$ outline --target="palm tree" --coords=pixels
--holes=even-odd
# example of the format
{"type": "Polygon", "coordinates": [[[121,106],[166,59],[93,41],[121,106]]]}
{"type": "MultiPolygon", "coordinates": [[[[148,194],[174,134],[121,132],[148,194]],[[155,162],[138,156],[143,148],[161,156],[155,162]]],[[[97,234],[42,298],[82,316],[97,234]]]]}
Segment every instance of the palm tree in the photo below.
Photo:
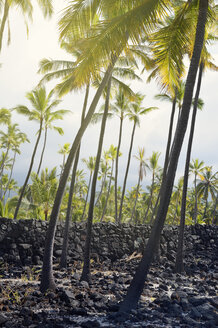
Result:
{"type": "Polygon", "coordinates": [[[196,29],[194,47],[187,77],[184,98],[179,122],[178,122],[172,148],[167,171],[166,176],[163,182],[161,195],[160,196],[160,203],[154,224],[152,228],[151,234],[141,261],[137,269],[123,302],[120,307],[120,312],[128,311],[136,306],[143,289],[145,280],[153,257],[156,246],[160,240],[160,236],[165,220],[171,195],[178,161],[187,127],[194,86],[204,40],[205,31],[205,27],[207,19],[208,7],[208,0],[199,0],[198,19],[196,29]]]}
{"type": "Polygon", "coordinates": [[[204,221],[206,216],[207,209],[208,203],[208,198],[210,194],[213,200],[214,199],[216,198],[217,188],[217,181],[218,183],[217,176],[218,172],[217,172],[213,174],[212,171],[212,167],[205,167],[205,168],[202,174],[198,175],[200,176],[200,180],[197,185],[197,191],[199,195],[199,196],[203,196],[205,202],[204,213],[203,211],[202,221],[204,221]]]}
{"type": "Polygon", "coordinates": [[[95,168],[95,164],[96,158],[92,156],[90,156],[88,160],[84,158],[83,157],[82,162],[84,162],[85,163],[87,167],[90,172],[88,184],[88,187],[86,197],[85,203],[82,216],[81,219],[82,220],[83,220],[85,216],[86,208],[88,200],[89,193],[92,179],[93,173],[95,168]]]}
{"type": "Polygon", "coordinates": [[[29,168],[22,188],[20,194],[15,212],[14,219],[16,219],[22,200],[33,166],[36,153],[41,136],[47,112],[49,109],[57,105],[57,100],[52,101],[53,91],[46,95],[46,90],[43,86],[32,91],[27,93],[26,97],[30,102],[33,108],[29,109],[27,106],[21,105],[15,107],[14,110],[28,118],[28,120],[33,121],[39,122],[39,129],[37,133],[37,137],[33,151],[31,159],[29,168]]]}
{"type": "Polygon", "coordinates": [[[146,162],[145,161],[144,157],[145,149],[143,148],[139,148],[138,152],[138,156],[134,156],[138,161],[139,159],[139,173],[137,185],[136,190],[135,200],[131,216],[131,221],[133,220],[135,213],[136,206],[138,198],[140,186],[141,181],[142,181],[144,176],[146,176],[146,168],[148,168],[148,166],[146,162]]]}
{"type": "MultiPolygon", "coordinates": [[[[31,21],[32,17],[33,9],[32,1],[30,0],[26,1],[18,0],[3,0],[5,1],[0,1],[5,4],[3,4],[3,13],[2,18],[0,21],[0,51],[1,53],[3,36],[6,24],[8,20],[9,22],[9,12],[13,7],[17,7],[21,9],[22,13],[25,17],[27,16],[31,21]]],[[[38,3],[43,13],[44,17],[51,17],[51,16],[53,12],[52,0],[38,0],[38,3]]],[[[27,22],[25,18],[25,23],[27,22]]],[[[9,35],[10,33],[10,28],[9,30],[9,35]]],[[[10,41],[10,37],[9,40],[7,41],[10,41]]]]}
{"type": "MultiPolygon", "coordinates": [[[[148,204],[144,219],[144,222],[146,222],[146,221],[150,207],[152,206],[152,200],[155,184],[155,178],[156,174],[159,169],[158,160],[160,156],[160,152],[153,152],[151,157],[149,159],[149,164],[148,166],[152,173],[152,181],[150,191],[149,203],[148,204]]],[[[151,219],[150,223],[152,223],[152,216],[151,219]]]]}
{"type": "Polygon", "coordinates": [[[70,150],[70,143],[66,143],[61,147],[60,148],[58,152],[59,154],[63,155],[63,161],[61,169],[61,172],[60,174],[61,176],[64,168],[66,157],[69,154],[70,150]]]}
{"type": "Polygon", "coordinates": [[[43,158],[45,150],[47,139],[48,129],[53,129],[59,133],[61,135],[65,134],[64,133],[63,129],[60,127],[54,126],[53,123],[54,121],[59,120],[63,120],[65,114],[69,113],[72,111],[61,109],[63,110],[60,110],[52,111],[54,107],[58,106],[60,104],[60,100],[57,100],[57,99],[53,101],[47,109],[45,114],[44,121],[44,130],[45,130],[43,146],[39,164],[37,172],[37,174],[39,174],[42,163],[43,158]]]}
{"type": "Polygon", "coordinates": [[[109,107],[109,103],[111,87],[112,73],[111,71],[107,86],[107,90],[105,102],[105,108],[104,113],[102,119],[100,134],[97,152],[94,171],[91,190],[88,215],[86,235],[85,245],[84,252],[84,259],[83,268],[80,280],[89,282],[91,277],[90,276],[90,262],[91,240],[92,232],[93,216],[95,199],[96,187],[98,172],[100,163],[101,155],[103,144],[104,137],[107,118],[109,107]]]}
{"type": "Polygon", "coordinates": [[[105,202],[103,210],[100,221],[102,222],[107,209],[108,200],[110,195],[111,189],[111,184],[113,175],[114,167],[114,163],[116,156],[117,152],[117,148],[112,145],[111,145],[108,151],[109,158],[111,159],[111,170],[109,180],[105,202]]]}
{"type": "Polygon", "coordinates": [[[128,175],[131,157],[132,150],[134,137],[136,128],[136,126],[140,126],[140,116],[143,115],[147,114],[153,110],[157,109],[157,107],[147,107],[149,108],[142,107],[142,102],[144,98],[144,96],[138,93],[137,96],[136,101],[132,103],[127,115],[130,121],[133,121],[133,126],[129,150],[127,164],[124,179],[122,192],[120,204],[119,213],[119,220],[118,220],[121,224],[122,216],[122,210],[124,197],[126,188],[126,184],[128,175]]]}
{"type": "Polygon", "coordinates": [[[47,167],[45,170],[42,170],[40,177],[34,172],[32,172],[31,177],[32,183],[30,187],[31,191],[31,196],[34,204],[43,209],[43,210],[45,221],[47,221],[50,210],[51,210],[55,195],[57,188],[56,168],[54,168],[49,172],[47,167]]]}

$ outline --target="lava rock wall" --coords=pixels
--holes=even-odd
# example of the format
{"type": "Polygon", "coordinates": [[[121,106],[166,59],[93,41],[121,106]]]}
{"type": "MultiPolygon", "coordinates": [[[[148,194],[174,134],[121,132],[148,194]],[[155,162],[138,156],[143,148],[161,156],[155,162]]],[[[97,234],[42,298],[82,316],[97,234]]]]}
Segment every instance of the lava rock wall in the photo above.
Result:
{"type": "MultiPolygon", "coordinates": [[[[5,218],[0,218],[0,262],[25,266],[35,264],[33,265],[42,264],[43,253],[45,240],[45,236],[48,224],[47,222],[35,220],[13,220],[5,218]]],[[[92,257],[95,261],[107,259],[114,260],[128,256],[135,252],[142,252],[149,237],[151,227],[147,225],[130,225],[124,224],[120,226],[113,223],[98,223],[93,225],[92,248],[92,257]]],[[[213,256],[217,256],[218,252],[218,226],[199,225],[187,226],[185,232],[185,252],[192,253],[196,255],[206,251],[213,256]]],[[[85,223],[73,223],[70,227],[68,261],[81,260],[86,234],[86,228],[85,223]]],[[[170,260],[174,260],[178,234],[178,228],[175,226],[165,226],[162,234],[160,246],[161,256],[164,256],[170,260]]],[[[59,222],[57,226],[54,249],[54,261],[58,263],[61,253],[61,249],[63,240],[64,222],[59,222]]]]}

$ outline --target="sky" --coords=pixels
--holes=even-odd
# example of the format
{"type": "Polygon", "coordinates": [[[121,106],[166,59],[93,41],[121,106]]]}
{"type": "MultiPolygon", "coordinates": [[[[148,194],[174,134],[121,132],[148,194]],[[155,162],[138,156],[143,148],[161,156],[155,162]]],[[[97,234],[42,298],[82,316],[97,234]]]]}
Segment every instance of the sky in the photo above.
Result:
{"type": "MultiPolygon", "coordinates": [[[[67,1],[54,0],[55,13],[52,19],[46,21],[35,4],[33,23],[29,23],[29,34],[27,38],[26,29],[22,15],[17,9],[10,12],[11,45],[7,47],[7,31],[5,31],[2,52],[0,56],[0,85],[1,99],[0,108],[12,108],[20,104],[30,106],[29,102],[25,97],[26,93],[35,88],[42,76],[38,74],[39,62],[42,58],[63,59],[72,59],[58,45],[58,28],[57,23],[62,11],[66,5],[67,1]]],[[[135,137],[127,187],[129,189],[137,184],[138,170],[138,162],[134,157],[138,152],[139,147],[145,147],[145,158],[149,158],[153,151],[161,152],[159,164],[163,165],[171,108],[169,103],[155,100],[154,95],[161,92],[154,80],[146,85],[146,75],[143,82],[135,82],[131,85],[134,92],[140,92],[146,95],[143,103],[144,107],[157,106],[159,109],[150,113],[142,118],[140,128],[137,128],[135,137]]],[[[193,145],[192,158],[205,161],[205,165],[213,166],[214,172],[218,170],[218,121],[217,98],[217,73],[208,70],[203,78],[200,96],[205,104],[203,111],[197,113],[196,127],[193,145]]],[[[73,92],[64,97],[58,109],[71,109],[72,113],[63,120],[56,123],[64,129],[64,136],[60,136],[54,131],[49,131],[47,147],[42,166],[50,169],[57,165],[59,172],[63,157],[57,152],[66,142],[72,143],[80,125],[80,118],[84,96],[84,90],[78,93],[73,92]]],[[[36,139],[36,133],[38,129],[38,125],[27,120],[21,115],[13,114],[13,123],[18,123],[21,130],[27,134],[31,144],[25,143],[21,148],[21,154],[17,159],[14,172],[14,177],[20,185],[23,183],[32,152],[33,145],[36,139]]],[[[86,158],[96,155],[100,124],[89,126],[82,141],[81,158],[86,158]]],[[[122,184],[127,160],[132,124],[126,119],[124,123],[124,129],[121,150],[119,183],[122,184]]],[[[115,118],[107,122],[104,144],[103,149],[107,150],[111,144],[117,145],[119,121],[115,118]]],[[[185,154],[187,143],[187,132],[178,167],[177,178],[183,175],[184,170],[185,154]]],[[[218,44],[210,48],[214,61],[218,66],[218,44]]],[[[40,159],[41,143],[36,158],[34,170],[36,170],[40,159]]],[[[150,183],[150,173],[148,172],[143,184],[150,183]]],[[[47,91],[51,90],[55,83],[53,82],[46,85],[47,91]]],[[[90,103],[94,93],[92,89],[89,101],[90,103]]],[[[86,169],[80,161],[79,168],[86,169]]]]}

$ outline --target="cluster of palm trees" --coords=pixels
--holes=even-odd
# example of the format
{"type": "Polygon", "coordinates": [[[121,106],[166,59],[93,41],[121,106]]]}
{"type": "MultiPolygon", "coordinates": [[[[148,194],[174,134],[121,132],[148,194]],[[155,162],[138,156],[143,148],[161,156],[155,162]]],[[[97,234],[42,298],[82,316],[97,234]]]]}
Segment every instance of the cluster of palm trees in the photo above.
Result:
{"type": "MultiPolygon", "coordinates": [[[[62,14],[59,24],[61,46],[73,57],[71,61],[43,59],[40,63],[39,72],[44,74],[37,88],[26,95],[34,109],[19,105],[13,109],[32,120],[38,120],[39,128],[28,172],[21,190],[13,218],[17,218],[25,193],[36,200],[36,207],[39,207],[39,195],[45,193],[44,216],[47,220],[49,206],[52,207],[47,231],[41,281],[41,290],[45,291],[49,288],[55,288],[52,266],[53,247],[56,225],[65,204],[66,210],[64,240],[62,251],[61,265],[66,266],[69,227],[72,215],[72,205],[78,190],[78,180],[82,177],[78,167],[82,137],[91,122],[101,121],[100,133],[96,156],[92,158],[93,164],[87,193],[81,217],[87,220],[87,230],[84,254],[84,263],[81,279],[89,281],[91,277],[90,268],[90,245],[94,215],[102,203],[101,213],[97,215],[102,221],[109,206],[111,194],[114,194],[114,219],[119,225],[126,216],[132,221],[153,223],[152,231],[141,261],[123,302],[120,307],[120,311],[128,311],[137,305],[155,251],[159,242],[164,223],[172,205],[171,195],[176,204],[172,221],[174,223],[181,207],[181,214],[176,265],[177,272],[181,272],[183,265],[183,239],[185,219],[189,210],[187,199],[192,197],[194,206],[192,217],[196,223],[199,210],[199,197],[203,196],[204,204],[203,221],[208,214],[208,204],[213,200],[213,209],[216,214],[217,194],[217,174],[212,173],[212,168],[206,167],[200,172],[196,161],[191,164],[191,168],[195,174],[193,197],[189,196],[188,183],[192,144],[197,110],[203,104],[199,99],[202,76],[206,68],[217,69],[213,62],[207,46],[216,40],[217,8],[213,0],[184,1],[158,0],[117,1],[111,0],[76,0],[70,2],[62,14]],[[149,160],[150,164],[144,160],[144,150],[140,148],[137,157],[139,161],[139,177],[134,191],[127,196],[126,187],[136,127],[141,123],[139,117],[157,108],[143,106],[144,95],[133,92],[129,85],[125,84],[124,78],[135,80],[141,79],[135,72],[141,68],[151,71],[149,79],[155,78],[165,91],[164,98],[173,102],[163,168],[161,173],[157,164],[160,154],[156,151],[149,160]],[[42,171],[39,178],[48,131],[55,119],[62,119],[67,110],[51,111],[60,103],[59,99],[51,100],[53,96],[62,96],[69,92],[85,88],[85,93],[80,126],[63,164],[59,181],[55,183],[55,172],[42,171]],[[117,145],[110,148],[110,167],[107,157],[103,171],[101,161],[104,137],[107,120],[113,114],[119,117],[120,125],[117,145]],[[118,187],[119,167],[119,159],[122,139],[123,123],[125,116],[132,121],[131,139],[122,189],[118,187]],[[173,188],[179,157],[188,125],[192,104],[193,106],[183,183],[180,180],[176,191],[173,188]],[[44,145],[37,173],[32,175],[32,185],[27,188],[40,138],[44,129],[44,145]],[[141,191],[141,183],[146,167],[151,167],[152,177],[148,193],[141,191]],[[44,83],[57,78],[61,80],[47,97],[44,83]],[[190,62],[186,82],[182,84],[182,79],[185,74],[184,56],[189,56],[190,62]],[[100,170],[103,178],[100,193],[96,196],[96,187],[100,170]],[[44,191],[38,192],[37,189],[49,180],[53,186],[51,192],[47,184],[44,191]],[[90,87],[97,89],[88,108],[88,100],[90,87]],[[104,106],[95,114],[100,97],[104,97],[104,106]],[[68,180],[70,183],[67,201],[65,197],[68,180]],[[140,217],[138,209],[140,202],[144,210],[140,217]],[[128,196],[130,201],[134,200],[132,207],[128,205],[128,196]],[[175,123],[175,112],[178,107],[178,117],[175,123]],[[197,86],[193,96],[196,80],[197,86]],[[111,98],[116,99],[111,104],[111,98]],[[48,203],[51,197],[52,205],[48,203]]],[[[25,6],[23,1],[5,1],[0,9],[3,14],[0,29],[0,51],[2,38],[9,11],[14,5],[20,5],[24,13],[32,15],[31,1],[25,6]]],[[[15,147],[11,141],[4,141],[3,146],[6,152],[2,153],[1,166],[2,176],[6,167],[9,153],[15,147]]],[[[45,15],[52,14],[52,1],[39,1],[45,15]]],[[[20,133],[14,127],[13,133],[20,133]]]]}

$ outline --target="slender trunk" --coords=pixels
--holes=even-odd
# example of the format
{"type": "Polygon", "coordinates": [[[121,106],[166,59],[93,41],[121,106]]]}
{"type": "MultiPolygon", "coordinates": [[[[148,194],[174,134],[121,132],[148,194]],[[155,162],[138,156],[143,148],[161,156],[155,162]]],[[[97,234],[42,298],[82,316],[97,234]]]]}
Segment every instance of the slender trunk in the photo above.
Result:
{"type": "Polygon", "coordinates": [[[45,131],[44,140],[43,147],[40,159],[40,161],[37,172],[37,174],[38,176],[41,168],[41,167],[44,154],[47,140],[47,135],[48,129],[46,126],[45,131]]]}
{"type": "Polygon", "coordinates": [[[117,187],[118,181],[118,171],[119,155],[121,143],[122,134],[123,124],[123,118],[121,115],[120,119],[120,123],[119,134],[117,150],[115,164],[115,179],[114,183],[115,191],[115,222],[118,222],[118,185],[117,187]]]}
{"type": "Polygon", "coordinates": [[[93,216],[95,199],[96,187],[98,173],[100,162],[103,144],[103,142],[105,131],[106,122],[108,114],[111,84],[112,72],[111,73],[108,82],[107,88],[107,92],[105,104],[105,107],[102,119],[100,134],[97,153],[94,172],[93,177],[92,183],[90,200],[89,207],[87,225],[86,236],[84,252],[84,260],[82,274],[80,280],[89,282],[91,278],[90,275],[90,262],[91,240],[92,232],[93,216]]]}
{"type": "Polygon", "coordinates": [[[199,0],[199,12],[196,30],[195,42],[191,61],[186,82],[184,98],[182,107],[181,116],[176,131],[172,150],[167,171],[160,198],[160,203],[155,221],[151,231],[150,237],[145,249],[142,259],[137,269],[129,288],[128,289],[127,294],[119,309],[120,312],[127,312],[136,307],[144,286],[153,256],[156,247],[159,241],[166,217],[174,182],[178,161],[187,127],[193,92],[203,44],[204,38],[208,6],[208,0],[199,0]]]}
{"type": "Polygon", "coordinates": [[[6,194],[8,190],[12,177],[13,170],[15,162],[16,156],[16,151],[14,151],[14,153],[12,165],[9,178],[8,181],[5,191],[3,197],[5,199],[6,194]]]}
{"type": "Polygon", "coordinates": [[[82,216],[81,219],[82,220],[84,220],[86,208],[88,201],[88,197],[91,185],[92,177],[93,172],[91,170],[88,184],[88,189],[87,191],[85,203],[82,216]]]}
{"type": "Polygon", "coordinates": [[[208,197],[207,195],[206,199],[204,211],[202,221],[204,222],[206,215],[206,213],[208,205],[208,197]]]}
{"type": "Polygon", "coordinates": [[[95,207],[97,205],[99,201],[101,196],[106,182],[107,173],[107,163],[106,166],[105,170],[106,170],[105,172],[101,186],[101,188],[99,194],[95,203],[95,207]]]}
{"type": "Polygon", "coordinates": [[[6,22],[8,17],[9,11],[9,7],[8,0],[5,0],[3,15],[1,22],[0,31],[0,52],[1,54],[2,47],[3,35],[5,27],[6,22]]]}
{"type": "Polygon", "coordinates": [[[42,122],[40,122],[40,126],[38,136],[35,145],[31,160],[28,172],[23,186],[21,190],[21,192],[18,201],[15,211],[14,215],[14,219],[17,219],[17,217],[22,200],[26,187],[28,183],[29,178],[31,173],[34,162],[35,156],[38,146],[42,131],[42,122]]]}
{"type": "Polygon", "coordinates": [[[118,219],[119,223],[121,223],[122,217],[122,210],[124,198],[125,193],[126,185],[129,169],[131,157],[132,149],[133,145],[133,141],[136,127],[136,123],[134,122],[131,138],[130,146],[129,151],[127,165],[124,180],[122,194],[120,204],[119,214],[119,218],[118,219]]]}
{"type": "Polygon", "coordinates": [[[211,216],[213,216],[212,220],[212,224],[216,224],[216,209],[218,201],[218,193],[217,191],[215,202],[213,211],[213,215],[211,216]]]}
{"type": "Polygon", "coordinates": [[[170,151],[172,139],[172,135],[174,119],[176,106],[177,96],[177,88],[175,92],[175,97],[174,97],[172,105],[172,109],[170,118],[170,122],[168,135],[167,144],[165,155],[164,165],[163,174],[163,180],[165,177],[169,160],[170,151]]]}
{"type": "Polygon", "coordinates": [[[110,193],[111,187],[112,177],[113,175],[114,161],[112,161],[112,164],[110,178],[108,188],[107,194],[106,197],[105,205],[103,209],[102,215],[100,220],[102,223],[105,213],[106,213],[107,205],[110,193]]]}
{"type": "Polygon", "coordinates": [[[197,191],[197,174],[195,174],[194,184],[195,192],[195,202],[194,213],[193,220],[196,225],[197,222],[197,218],[198,206],[197,191]]]}
{"type": "Polygon", "coordinates": [[[132,223],[135,213],[136,205],[137,203],[139,190],[140,184],[140,179],[141,181],[140,176],[140,172],[139,175],[137,185],[136,192],[136,196],[132,212],[131,217],[131,221],[132,223]]]}
{"type": "MultiPolygon", "coordinates": [[[[68,244],[70,225],[70,221],[72,214],[72,202],[76,177],[76,173],[80,154],[80,148],[81,144],[80,144],[77,151],[76,156],[74,163],[72,174],[70,187],[68,199],[68,203],[66,216],[65,220],[64,235],[60,263],[60,267],[62,268],[67,267],[67,260],[68,244]]],[[[87,84],[86,90],[83,107],[81,118],[81,125],[83,123],[87,106],[89,91],[89,84],[87,84]]]]}
{"type": "Polygon", "coordinates": [[[73,143],[60,180],[55,199],[50,218],[49,224],[46,235],[42,272],[40,289],[43,293],[48,289],[55,289],[55,284],[53,274],[52,259],[53,253],[54,239],[56,228],[57,220],[59,213],[60,207],[65,189],[67,181],[74,157],[76,152],[78,148],[82,137],[87,127],[90,122],[104,88],[106,84],[113,69],[116,59],[109,65],[109,66],[101,83],[95,95],[91,104],[88,112],[75,138],[73,143]]]}
{"type": "MultiPolygon", "coordinates": [[[[154,173],[153,171],[152,178],[152,182],[150,195],[149,202],[146,213],[144,218],[144,222],[146,222],[146,221],[150,207],[151,207],[153,194],[154,184],[154,173]]],[[[151,217],[150,224],[152,223],[153,215],[151,217]]]]}
{"type": "Polygon", "coordinates": [[[202,62],[201,62],[200,66],[199,71],[198,81],[196,91],[194,102],[193,112],[192,116],[190,133],[189,138],[187,152],[186,157],[185,172],[184,170],[183,190],[182,197],[181,214],[179,232],[177,251],[176,257],[175,268],[175,272],[180,273],[185,270],[184,269],[184,265],[183,261],[184,253],[183,255],[184,237],[185,222],[186,208],[186,201],[188,185],[188,179],[190,162],[192,146],[194,134],[197,110],[199,97],[201,85],[203,68],[204,66],[202,62]]]}

